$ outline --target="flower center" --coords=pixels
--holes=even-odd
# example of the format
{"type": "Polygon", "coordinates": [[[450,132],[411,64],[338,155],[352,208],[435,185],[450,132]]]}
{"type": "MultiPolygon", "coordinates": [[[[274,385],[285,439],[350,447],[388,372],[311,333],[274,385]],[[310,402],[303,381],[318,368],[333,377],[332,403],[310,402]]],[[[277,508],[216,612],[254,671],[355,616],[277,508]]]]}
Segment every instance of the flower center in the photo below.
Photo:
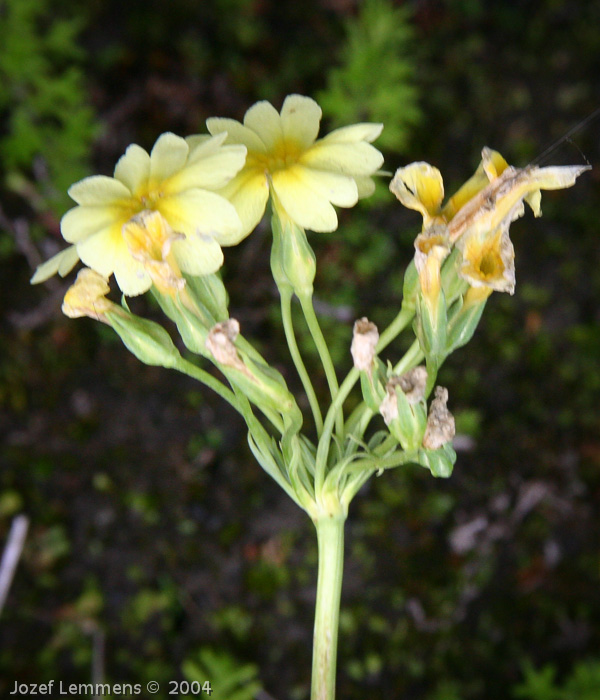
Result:
{"type": "Polygon", "coordinates": [[[296,164],[299,158],[302,153],[302,149],[293,141],[281,139],[268,154],[253,154],[257,167],[271,174],[291,167],[296,164]]]}

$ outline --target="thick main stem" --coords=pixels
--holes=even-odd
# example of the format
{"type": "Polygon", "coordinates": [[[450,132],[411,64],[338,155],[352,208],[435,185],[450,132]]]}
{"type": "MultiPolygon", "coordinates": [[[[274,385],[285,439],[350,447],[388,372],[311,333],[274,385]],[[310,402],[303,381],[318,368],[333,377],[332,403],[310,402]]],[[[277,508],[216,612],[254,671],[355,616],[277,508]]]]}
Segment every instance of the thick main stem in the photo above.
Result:
{"type": "Polygon", "coordinates": [[[340,602],[343,573],[344,533],[345,514],[337,513],[335,515],[325,514],[315,521],[318,541],[318,576],[314,631],[311,700],[334,700],[335,696],[337,648],[340,602]]]}

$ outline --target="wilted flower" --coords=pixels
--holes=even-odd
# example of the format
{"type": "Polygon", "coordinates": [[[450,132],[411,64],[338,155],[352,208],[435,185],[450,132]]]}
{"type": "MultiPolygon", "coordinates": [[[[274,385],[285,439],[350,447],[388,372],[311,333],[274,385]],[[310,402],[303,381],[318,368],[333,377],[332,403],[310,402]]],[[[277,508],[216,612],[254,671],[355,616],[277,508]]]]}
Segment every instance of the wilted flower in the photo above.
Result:
{"type": "Polygon", "coordinates": [[[180,272],[172,250],[173,243],[184,238],[183,234],[174,233],[169,225],[159,212],[145,211],[133,217],[123,227],[122,233],[132,257],[143,264],[143,273],[162,293],[172,293],[183,288],[186,284],[180,272]]]}
{"type": "Polygon", "coordinates": [[[226,367],[232,367],[247,372],[247,370],[242,360],[239,356],[234,343],[239,333],[240,328],[239,323],[236,319],[231,318],[213,326],[210,331],[206,340],[206,347],[213,356],[215,360],[226,367]]]}
{"type": "Polygon", "coordinates": [[[423,440],[423,446],[428,449],[436,450],[452,440],[455,434],[455,419],[447,408],[448,394],[448,390],[438,385],[435,390],[435,397],[432,401],[430,406],[425,433],[423,440]]]}
{"type": "Polygon", "coordinates": [[[378,329],[375,324],[371,322],[365,317],[355,322],[353,329],[353,337],[351,347],[351,353],[353,358],[354,366],[360,371],[365,371],[371,373],[376,352],[375,350],[379,337],[378,329]]]}
{"type": "Polygon", "coordinates": [[[514,249],[508,234],[508,222],[491,233],[476,231],[459,239],[456,246],[461,250],[462,260],[459,270],[459,275],[474,287],[485,287],[492,290],[514,294],[515,285],[514,249]]]}
{"type": "Polygon", "coordinates": [[[513,292],[515,283],[514,268],[514,251],[508,235],[510,223],[524,214],[524,200],[528,203],[536,216],[540,216],[541,190],[561,189],[572,186],[577,177],[590,166],[527,167],[520,169],[509,166],[499,153],[486,147],[482,151],[482,161],[473,176],[442,206],[444,195],[443,181],[439,170],[421,161],[397,170],[389,188],[404,205],[421,213],[423,217],[423,228],[415,243],[415,263],[421,279],[421,286],[430,286],[427,276],[436,284],[438,267],[456,243],[464,258],[458,274],[472,285],[487,287],[492,290],[513,292]]]}
{"type": "Polygon", "coordinates": [[[147,290],[152,282],[142,262],[131,254],[123,234],[123,227],[134,217],[145,211],[158,211],[174,232],[182,236],[172,243],[173,256],[181,270],[192,275],[204,275],[215,271],[221,266],[223,258],[221,245],[235,245],[242,237],[240,220],[233,206],[215,191],[224,186],[240,169],[244,163],[246,150],[242,145],[222,146],[226,136],[182,138],[167,132],[158,139],[150,154],[137,145],[131,145],[117,163],[113,177],[99,175],[86,178],[70,187],[69,194],[79,205],[66,213],[61,222],[61,231],[65,239],[75,245],[76,254],[64,251],[39,267],[31,282],[40,282],[57,272],[66,275],[68,264],[75,264],[77,257],[97,272],[107,278],[114,273],[119,286],[126,295],[137,295],[147,290]]]}
{"type": "Polygon", "coordinates": [[[375,185],[370,178],[384,162],[381,153],[369,144],[381,134],[382,125],[366,123],[340,128],[317,140],[322,112],[315,100],[299,95],[290,95],[285,100],[280,114],[268,101],[258,102],[246,112],[243,124],[233,119],[211,118],[206,121],[210,134],[228,133],[225,144],[243,144],[249,150],[245,166],[220,192],[233,203],[242,221],[244,235],[249,235],[263,216],[270,193],[275,207],[283,209],[298,226],[318,232],[334,231],[339,223],[333,205],[351,208],[359,199],[372,193],[375,185]]]}
{"type": "Polygon", "coordinates": [[[88,317],[108,323],[105,317],[106,313],[116,306],[104,297],[111,291],[107,280],[95,271],[85,267],[79,272],[75,282],[67,291],[63,300],[62,311],[70,318],[88,317]]]}

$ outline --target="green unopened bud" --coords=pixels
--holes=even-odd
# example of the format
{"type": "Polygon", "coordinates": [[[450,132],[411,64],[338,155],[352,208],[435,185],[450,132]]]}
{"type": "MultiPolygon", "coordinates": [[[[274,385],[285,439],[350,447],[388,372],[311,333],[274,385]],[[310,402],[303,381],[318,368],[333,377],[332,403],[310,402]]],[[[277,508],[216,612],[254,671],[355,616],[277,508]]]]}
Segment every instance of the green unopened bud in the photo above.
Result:
{"type": "Polygon", "coordinates": [[[271,267],[276,282],[280,287],[280,282],[291,286],[296,295],[300,298],[307,298],[313,295],[313,284],[316,272],[316,260],[314,252],[307,240],[305,231],[294,222],[283,212],[274,207],[273,220],[273,245],[271,255],[271,267]]]}
{"type": "Polygon", "coordinates": [[[127,348],[139,359],[146,364],[167,367],[175,367],[182,358],[166,330],[156,323],[152,321],[138,317],[122,309],[116,309],[105,314],[107,320],[120,337],[127,348]]]}
{"type": "Polygon", "coordinates": [[[426,404],[424,396],[427,378],[427,372],[424,366],[419,366],[400,376],[392,375],[386,386],[386,394],[378,409],[381,413],[391,433],[398,441],[405,450],[418,449],[421,445],[426,426],[427,416],[426,404]]]}

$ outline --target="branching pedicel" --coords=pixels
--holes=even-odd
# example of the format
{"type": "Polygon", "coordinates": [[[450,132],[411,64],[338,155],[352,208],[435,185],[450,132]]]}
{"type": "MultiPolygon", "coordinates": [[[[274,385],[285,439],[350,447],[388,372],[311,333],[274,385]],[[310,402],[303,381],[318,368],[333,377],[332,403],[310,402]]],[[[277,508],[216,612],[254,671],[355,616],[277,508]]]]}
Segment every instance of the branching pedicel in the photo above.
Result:
{"type": "Polygon", "coordinates": [[[491,291],[515,291],[514,254],[508,226],[524,213],[524,201],[540,216],[540,190],[568,188],[588,166],[513,169],[498,153],[484,147],[478,171],[445,203],[440,171],[424,162],[398,169],[389,187],[403,204],[422,213],[423,227],[415,242],[415,257],[406,270],[402,304],[394,321],[381,334],[366,317],[356,322],[351,347],[354,366],[340,384],[311,301],[317,261],[304,231],[335,231],[338,222],[334,206],[349,207],[374,190],[373,180],[384,159],[372,145],[383,125],[358,123],[317,139],[322,111],[311,98],[291,94],[279,113],[267,102],[259,102],[246,113],[243,124],[230,119],[208,119],[209,135],[181,138],[169,133],[159,138],[150,154],[133,144],[115,167],[114,177],[94,176],[75,184],[68,192],[78,204],[62,218],[62,234],[73,245],[38,268],[32,282],[40,282],[55,273],[66,275],[80,259],[86,266],[66,295],[62,309],[71,318],[86,315],[112,326],[132,353],[145,363],[176,369],[209,386],[233,406],[247,422],[249,447],[262,467],[311,518],[317,529],[319,556],[311,700],[334,699],[339,606],[343,567],[344,523],[352,498],[371,475],[409,463],[418,463],[440,477],[450,476],[456,457],[452,444],[454,420],[448,408],[448,390],[434,385],[444,358],[471,339],[491,291]],[[282,322],[291,357],[308,398],[317,440],[302,432],[304,417],[282,374],[269,365],[242,333],[228,309],[228,296],[218,272],[223,262],[222,247],[239,243],[261,220],[270,202],[272,226],[271,270],[280,293],[282,322]],[[150,291],[177,328],[185,346],[198,357],[197,365],[183,358],[164,327],[106,299],[111,274],[128,297],[150,291]],[[331,402],[323,411],[296,341],[290,306],[296,295],[327,377],[331,402]],[[405,329],[416,336],[406,355],[394,362],[381,360],[379,354],[405,329]],[[359,379],[364,400],[348,415],[345,401],[359,379]],[[201,365],[214,364],[224,380],[201,365]]]}

